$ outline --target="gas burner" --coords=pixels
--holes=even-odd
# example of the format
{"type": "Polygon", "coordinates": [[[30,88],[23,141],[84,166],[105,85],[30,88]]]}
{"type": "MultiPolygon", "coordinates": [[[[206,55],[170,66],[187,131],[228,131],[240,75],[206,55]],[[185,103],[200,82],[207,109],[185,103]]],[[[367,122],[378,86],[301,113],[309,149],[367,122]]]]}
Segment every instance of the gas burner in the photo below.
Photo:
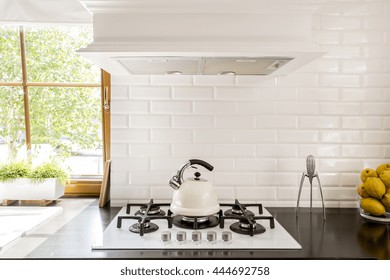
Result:
{"type": "MultiPolygon", "coordinates": [[[[194,230],[200,229],[211,228],[216,226],[219,224],[221,216],[222,216],[222,212],[221,209],[218,213],[218,216],[214,215],[212,215],[204,217],[190,217],[181,215],[177,215],[173,216],[173,220],[172,221],[174,225],[181,228],[190,229],[196,229],[194,230]]],[[[167,212],[170,213],[170,211],[167,212]]]]}
{"type": "Polygon", "coordinates": [[[166,213],[162,210],[161,211],[160,206],[168,206],[171,204],[167,203],[154,203],[153,199],[152,199],[147,203],[130,203],[126,205],[126,214],[130,213],[131,206],[140,206],[139,210],[134,214],[137,215],[144,215],[151,216],[156,215],[165,216],[166,213]]]}
{"type": "Polygon", "coordinates": [[[271,216],[256,216],[250,211],[245,208],[248,206],[255,206],[259,207],[259,214],[263,213],[261,204],[242,204],[236,199],[234,204],[221,204],[221,206],[230,206],[233,208],[225,212],[225,216],[221,217],[220,222],[220,228],[223,228],[225,220],[230,219],[239,220],[230,226],[230,229],[236,233],[248,235],[252,236],[256,234],[260,234],[265,232],[265,228],[261,225],[255,222],[258,220],[264,219],[270,221],[270,228],[274,228],[274,218],[271,216]]]}
{"type": "Polygon", "coordinates": [[[132,225],[129,227],[129,231],[135,233],[141,233],[142,230],[144,234],[145,233],[148,233],[156,231],[159,229],[158,225],[155,224],[150,222],[146,222],[142,224],[138,223],[136,223],[132,225]],[[143,225],[143,230],[142,228],[143,225]]]}
{"type": "Polygon", "coordinates": [[[136,212],[134,216],[118,216],[117,223],[117,228],[121,228],[123,219],[131,219],[138,220],[138,223],[134,224],[130,226],[129,231],[135,233],[139,233],[140,237],[144,235],[144,233],[149,233],[158,230],[158,226],[154,223],[150,223],[151,220],[163,219],[167,220],[168,224],[168,228],[172,228],[172,219],[171,214],[166,216],[164,211],[160,210],[160,206],[168,206],[168,203],[162,204],[155,204],[152,198],[149,203],[137,204],[127,204],[126,209],[126,214],[130,213],[131,206],[140,206],[140,209],[136,212]]]}
{"type": "Polygon", "coordinates": [[[232,209],[230,209],[224,212],[224,214],[225,216],[240,215],[242,216],[246,214],[247,215],[254,216],[255,214],[251,211],[246,209],[246,208],[243,204],[242,207],[243,211],[244,209],[244,213],[239,206],[239,205],[234,204],[232,207],[232,209]]]}
{"type": "Polygon", "coordinates": [[[148,205],[142,205],[139,210],[134,214],[137,215],[147,215],[145,214],[152,216],[157,215],[161,216],[165,216],[167,214],[162,210],[161,210],[159,205],[151,205],[153,206],[149,207],[149,211],[147,212],[148,205]]]}
{"type": "Polygon", "coordinates": [[[241,234],[250,235],[252,236],[258,234],[264,233],[266,230],[263,226],[257,223],[251,224],[243,222],[240,221],[240,222],[233,223],[230,227],[230,229],[234,232],[241,234]]]}
{"type": "Polygon", "coordinates": [[[228,206],[233,208],[224,212],[224,215],[227,216],[236,215],[240,215],[242,216],[246,214],[249,215],[254,216],[255,214],[251,211],[246,208],[250,206],[257,207],[258,207],[258,210],[259,214],[262,214],[263,212],[262,204],[256,203],[258,204],[244,204],[240,203],[236,198],[234,204],[219,204],[222,206],[228,206]]]}

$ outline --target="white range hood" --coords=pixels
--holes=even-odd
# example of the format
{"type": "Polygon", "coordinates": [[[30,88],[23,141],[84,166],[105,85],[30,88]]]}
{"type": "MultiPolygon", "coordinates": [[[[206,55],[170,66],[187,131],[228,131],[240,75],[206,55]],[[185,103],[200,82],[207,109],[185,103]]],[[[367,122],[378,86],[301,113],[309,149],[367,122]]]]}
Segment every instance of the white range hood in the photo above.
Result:
{"type": "Polygon", "coordinates": [[[327,0],[153,0],[80,0],[93,15],[94,42],[78,52],[112,74],[158,75],[163,74],[207,75],[225,74],[246,75],[285,75],[325,54],[311,41],[312,23],[312,14],[327,0]]]}

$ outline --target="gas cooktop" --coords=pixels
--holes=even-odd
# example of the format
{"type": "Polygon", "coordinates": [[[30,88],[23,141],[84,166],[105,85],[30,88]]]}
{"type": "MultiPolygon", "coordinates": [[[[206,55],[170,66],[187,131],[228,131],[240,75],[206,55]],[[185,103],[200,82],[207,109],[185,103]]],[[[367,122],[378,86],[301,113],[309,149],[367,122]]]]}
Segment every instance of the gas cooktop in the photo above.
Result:
{"type": "Polygon", "coordinates": [[[291,236],[261,204],[242,204],[237,200],[231,204],[221,204],[221,210],[213,215],[205,217],[184,217],[180,215],[174,215],[169,208],[170,203],[156,204],[152,200],[145,203],[129,204],[120,211],[103,233],[102,237],[93,244],[92,249],[97,250],[112,249],[135,250],[155,249],[174,250],[248,250],[271,249],[302,249],[301,245],[291,236]]]}

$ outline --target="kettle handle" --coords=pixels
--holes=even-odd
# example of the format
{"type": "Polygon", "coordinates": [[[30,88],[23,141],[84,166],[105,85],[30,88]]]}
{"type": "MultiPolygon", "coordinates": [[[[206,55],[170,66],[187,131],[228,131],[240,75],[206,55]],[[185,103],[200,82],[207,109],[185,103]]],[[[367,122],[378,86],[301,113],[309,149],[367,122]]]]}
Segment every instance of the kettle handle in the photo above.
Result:
{"type": "Polygon", "coordinates": [[[211,171],[215,168],[213,166],[206,162],[202,160],[196,159],[190,159],[189,161],[191,165],[200,165],[206,168],[207,170],[211,171]]]}

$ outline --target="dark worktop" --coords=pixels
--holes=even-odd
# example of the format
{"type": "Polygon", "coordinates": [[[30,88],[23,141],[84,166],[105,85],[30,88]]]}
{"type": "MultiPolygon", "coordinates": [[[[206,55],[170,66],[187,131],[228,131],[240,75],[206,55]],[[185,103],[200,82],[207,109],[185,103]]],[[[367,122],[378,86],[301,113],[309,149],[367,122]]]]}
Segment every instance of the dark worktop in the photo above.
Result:
{"type": "Polygon", "coordinates": [[[359,210],[355,208],[326,208],[326,221],[323,220],[321,209],[314,209],[311,215],[306,207],[301,209],[298,219],[295,218],[295,208],[267,208],[284,228],[302,245],[302,250],[233,250],[229,251],[215,250],[210,251],[204,250],[146,250],[142,251],[136,250],[91,250],[91,245],[93,241],[93,231],[100,226],[103,230],[115,216],[120,208],[110,207],[100,208],[95,204],[88,207],[64,227],[52,236],[40,246],[27,256],[27,258],[46,258],[48,254],[52,258],[102,258],[125,259],[216,259],[390,259],[390,225],[368,223],[363,221],[359,214],[359,210]]]}

